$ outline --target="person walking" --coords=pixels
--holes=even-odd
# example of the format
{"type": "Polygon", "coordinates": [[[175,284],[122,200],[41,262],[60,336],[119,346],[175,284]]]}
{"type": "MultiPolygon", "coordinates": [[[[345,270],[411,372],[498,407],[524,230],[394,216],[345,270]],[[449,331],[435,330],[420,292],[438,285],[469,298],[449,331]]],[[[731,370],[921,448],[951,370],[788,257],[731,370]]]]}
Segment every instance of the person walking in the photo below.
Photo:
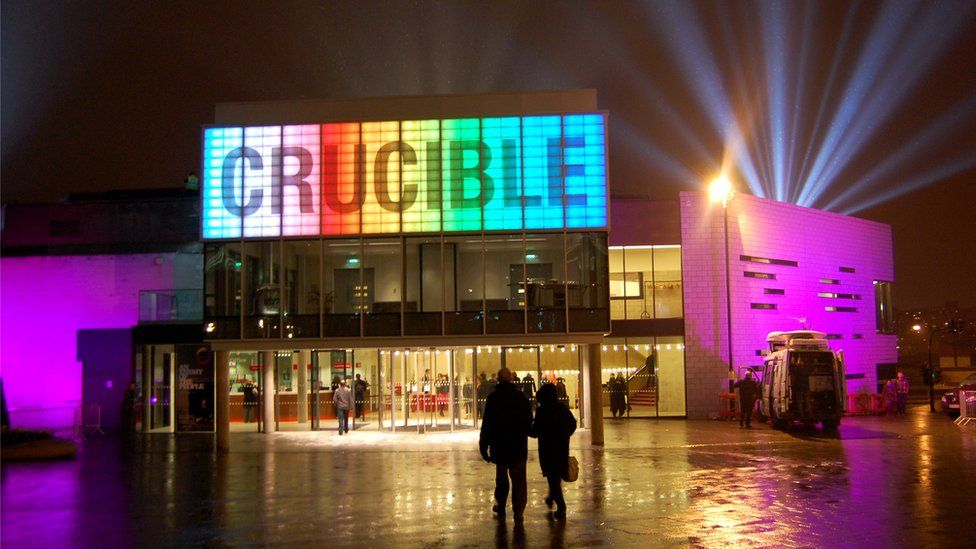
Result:
{"type": "Polygon", "coordinates": [[[339,435],[349,432],[349,413],[353,406],[351,390],[348,388],[346,380],[341,380],[333,395],[333,399],[337,413],[338,421],[338,427],[339,435]]]}
{"type": "Polygon", "coordinates": [[[898,372],[895,384],[897,400],[897,415],[904,415],[906,411],[908,396],[910,389],[910,384],[903,372],[898,372]]]}
{"type": "Polygon", "coordinates": [[[355,377],[354,385],[355,393],[355,417],[359,419],[365,419],[365,414],[367,394],[367,390],[369,386],[368,382],[361,378],[361,374],[357,373],[355,377]]]}
{"type": "Polygon", "coordinates": [[[883,390],[883,397],[885,405],[885,416],[891,416],[895,415],[897,408],[897,391],[895,379],[889,379],[885,384],[883,390]]]}
{"type": "Polygon", "coordinates": [[[527,443],[528,434],[532,426],[532,413],[530,404],[525,394],[512,383],[513,376],[509,369],[503,367],[498,373],[498,382],[493,391],[488,394],[480,433],[479,446],[481,455],[485,461],[495,464],[496,471],[494,496],[496,502],[492,509],[500,519],[504,517],[509,490],[511,484],[513,517],[516,523],[522,523],[527,499],[526,470],[526,462],[528,454],[527,443]]]}
{"type": "Polygon", "coordinates": [[[241,387],[241,391],[243,394],[243,413],[244,423],[250,423],[254,421],[256,409],[257,409],[259,393],[258,389],[253,382],[248,379],[241,387]]]}
{"type": "Polygon", "coordinates": [[[739,390],[740,415],[739,420],[740,427],[743,427],[743,421],[746,428],[751,428],[751,418],[755,403],[759,399],[760,390],[759,385],[753,380],[751,371],[747,371],[744,378],[734,383],[733,388],[739,390]]]}
{"type": "Polygon", "coordinates": [[[566,514],[566,505],[561,486],[562,479],[567,476],[567,470],[569,455],[569,441],[577,426],[576,420],[565,404],[559,401],[555,386],[548,384],[540,388],[536,395],[538,406],[535,418],[529,435],[539,440],[538,449],[539,461],[543,476],[547,479],[549,490],[544,500],[550,509],[555,505],[554,518],[564,518],[566,514]]]}

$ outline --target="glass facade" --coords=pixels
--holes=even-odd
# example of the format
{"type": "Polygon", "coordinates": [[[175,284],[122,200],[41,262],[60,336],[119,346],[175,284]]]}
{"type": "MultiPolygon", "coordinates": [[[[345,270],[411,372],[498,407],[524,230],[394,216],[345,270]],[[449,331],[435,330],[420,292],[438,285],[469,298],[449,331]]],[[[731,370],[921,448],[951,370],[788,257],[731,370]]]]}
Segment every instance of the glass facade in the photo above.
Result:
{"type": "Polygon", "coordinates": [[[450,335],[591,333],[609,331],[610,289],[607,284],[608,259],[605,233],[550,232],[546,233],[411,236],[352,239],[278,240],[214,243],[207,244],[205,323],[209,339],[254,339],[450,335]]]}
{"type": "Polygon", "coordinates": [[[681,253],[680,246],[674,245],[662,246],[615,246],[609,248],[609,274],[611,306],[611,320],[623,320],[667,318],[679,318],[683,316],[682,300],[681,253]]]}
{"type": "Polygon", "coordinates": [[[683,336],[668,337],[628,338],[606,338],[601,350],[604,417],[682,417],[686,415],[685,398],[685,373],[683,336]]]}
{"type": "Polygon", "coordinates": [[[412,432],[450,431],[480,427],[487,397],[496,387],[498,370],[506,366],[517,376],[515,383],[534,403],[535,392],[543,385],[553,383],[559,396],[578,419],[582,419],[584,400],[581,354],[577,345],[546,345],[330,349],[305,351],[311,362],[302,365],[303,352],[275,351],[271,365],[264,364],[262,352],[231,352],[229,358],[229,382],[230,422],[234,432],[259,432],[266,418],[273,417],[276,431],[333,430],[337,428],[333,392],[344,380],[352,390],[355,407],[350,419],[352,429],[412,432]],[[274,411],[269,417],[265,409],[265,393],[271,393],[274,411]],[[264,377],[265,368],[273,368],[269,378],[264,377]],[[273,380],[273,386],[267,385],[267,379],[273,380]]]}

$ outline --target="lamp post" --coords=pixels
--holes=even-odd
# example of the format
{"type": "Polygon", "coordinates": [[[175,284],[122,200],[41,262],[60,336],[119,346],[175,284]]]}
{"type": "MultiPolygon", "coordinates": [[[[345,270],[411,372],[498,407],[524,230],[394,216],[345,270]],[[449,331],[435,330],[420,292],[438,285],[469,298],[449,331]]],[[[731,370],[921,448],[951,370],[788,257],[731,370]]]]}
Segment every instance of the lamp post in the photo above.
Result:
{"type": "Polygon", "coordinates": [[[927,360],[927,382],[929,386],[929,396],[930,412],[935,412],[934,397],[934,374],[935,370],[932,363],[932,344],[935,334],[948,329],[945,327],[940,328],[934,328],[930,330],[930,334],[928,339],[927,360]]]}
{"type": "Polygon", "coordinates": [[[709,184],[709,194],[712,202],[721,201],[723,210],[724,242],[726,269],[726,288],[727,322],[728,367],[729,371],[729,392],[733,392],[734,375],[732,337],[731,289],[730,280],[730,264],[728,218],[728,205],[735,195],[735,190],[729,179],[723,175],[718,177],[709,184]]]}

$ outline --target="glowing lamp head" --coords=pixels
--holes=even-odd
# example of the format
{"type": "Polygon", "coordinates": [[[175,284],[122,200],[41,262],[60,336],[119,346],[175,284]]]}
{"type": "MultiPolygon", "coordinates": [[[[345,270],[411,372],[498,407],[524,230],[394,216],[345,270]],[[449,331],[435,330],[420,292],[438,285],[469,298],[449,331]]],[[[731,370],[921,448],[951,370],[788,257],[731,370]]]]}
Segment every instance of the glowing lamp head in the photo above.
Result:
{"type": "Polygon", "coordinates": [[[735,192],[734,188],[731,182],[726,176],[722,175],[713,180],[709,185],[709,192],[710,200],[714,202],[721,202],[724,204],[731,200],[734,196],[735,192]]]}
{"type": "Polygon", "coordinates": [[[912,327],[912,330],[916,332],[920,332],[922,330],[922,326],[918,324],[914,324],[912,327]]]}

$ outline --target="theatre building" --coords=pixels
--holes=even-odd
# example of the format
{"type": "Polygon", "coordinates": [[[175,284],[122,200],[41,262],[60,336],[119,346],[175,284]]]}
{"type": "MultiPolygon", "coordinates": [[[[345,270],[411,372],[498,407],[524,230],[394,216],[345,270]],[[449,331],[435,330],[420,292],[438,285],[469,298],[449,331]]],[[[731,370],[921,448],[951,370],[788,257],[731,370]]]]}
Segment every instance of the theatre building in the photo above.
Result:
{"type": "MultiPolygon", "coordinates": [[[[144,399],[143,431],[216,431],[220,445],[234,432],[336,430],[333,389],[343,379],[352,385],[358,410],[351,422],[356,432],[427,433],[475,429],[499,368],[513,370],[527,395],[550,383],[599,445],[604,418],[705,418],[716,414],[730,377],[761,363],[766,332],[807,327],[827,333],[833,346],[846,350],[849,391],[876,391],[877,371],[897,359],[891,327],[891,287],[894,277],[889,226],[740,194],[724,205],[711,203],[704,192],[681,193],[675,200],[613,199],[607,136],[613,117],[598,109],[594,89],[556,92],[218,104],[213,123],[202,128],[201,190],[193,214],[202,242],[202,261],[185,264],[187,280],[200,280],[198,318],[203,343],[154,340],[134,343],[131,372],[144,399]]],[[[4,236],[4,270],[33,266],[24,248],[12,256],[8,226],[4,236]]],[[[9,287],[4,280],[4,323],[8,324],[9,287]]],[[[3,366],[29,369],[29,347],[23,347],[23,364],[3,366]]],[[[37,292],[25,274],[20,292],[37,292]]],[[[160,324],[158,314],[138,324],[160,324]]]]}

